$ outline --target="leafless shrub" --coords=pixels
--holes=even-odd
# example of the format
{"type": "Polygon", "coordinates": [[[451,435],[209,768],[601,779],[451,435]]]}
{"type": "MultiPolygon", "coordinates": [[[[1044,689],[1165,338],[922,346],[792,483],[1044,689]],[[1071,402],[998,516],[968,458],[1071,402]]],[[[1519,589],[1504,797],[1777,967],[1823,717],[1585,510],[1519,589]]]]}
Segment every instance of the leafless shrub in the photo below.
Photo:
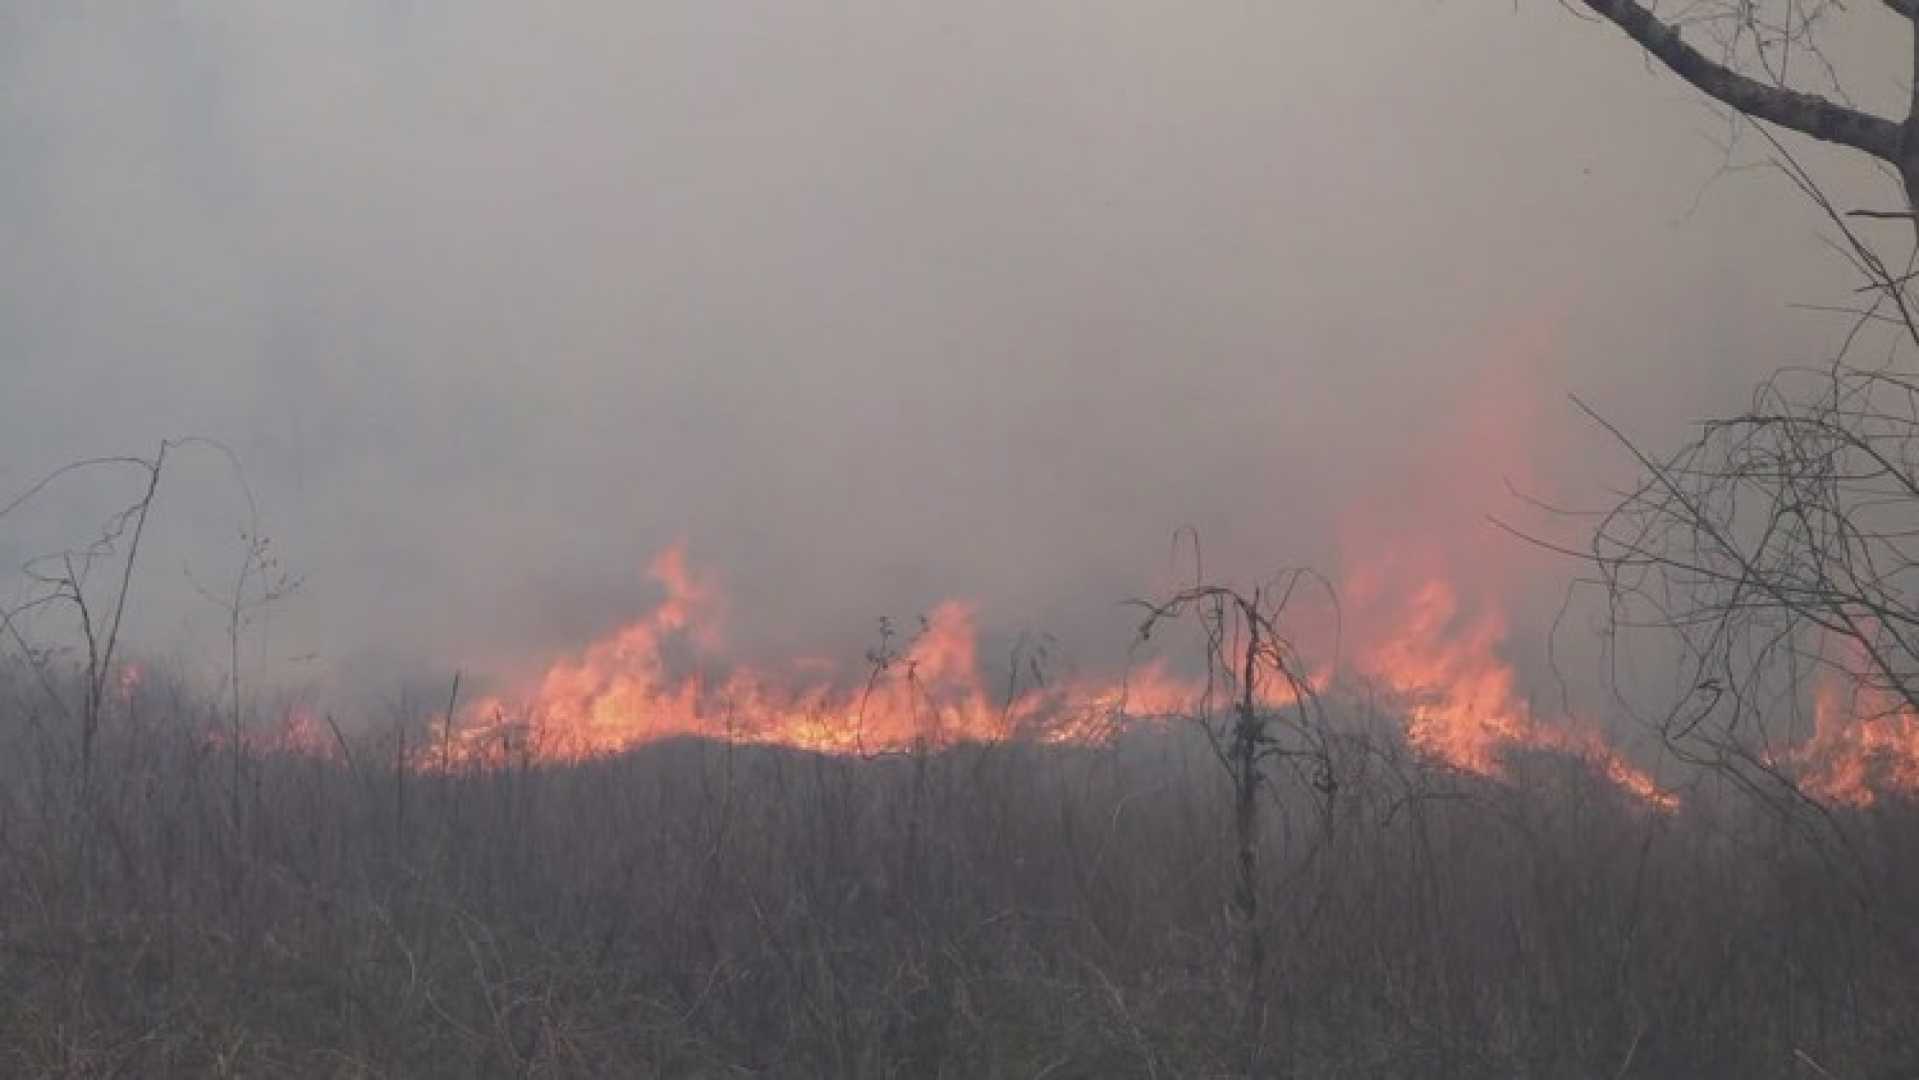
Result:
{"type": "Polygon", "coordinates": [[[1233,588],[1201,582],[1159,602],[1139,602],[1145,613],[1138,634],[1142,643],[1164,624],[1190,618],[1201,630],[1207,687],[1195,717],[1232,783],[1236,873],[1232,900],[1243,929],[1245,994],[1241,1022],[1249,1075],[1263,1075],[1263,1034],[1268,1005],[1266,933],[1261,923],[1260,802],[1267,768],[1281,762],[1302,775],[1313,790],[1330,799],[1337,789],[1324,714],[1306,665],[1282,624],[1289,603],[1303,583],[1331,590],[1324,580],[1304,570],[1281,574],[1271,587],[1243,593],[1233,588]],[[1230,701],[1223,720],[1213,701],[1217,689],[1230,701]]]}

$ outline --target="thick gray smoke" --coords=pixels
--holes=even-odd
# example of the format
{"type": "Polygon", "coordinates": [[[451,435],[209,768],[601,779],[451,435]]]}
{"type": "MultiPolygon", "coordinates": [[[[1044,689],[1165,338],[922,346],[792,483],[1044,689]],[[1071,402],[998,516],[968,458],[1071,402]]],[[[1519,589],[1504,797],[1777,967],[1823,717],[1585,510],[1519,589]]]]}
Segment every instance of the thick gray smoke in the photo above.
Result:
{"type": "MultiPolygon", "coordinates": [[[[724,583],[742,651],[857,654],[878,614],[910,615],[949,595],[977,601],[987,627],[1050,629],[1089,665],[1114,661],[1133,624],[1115,602],[1164,582],[1173,529],[1196,526],[1221,577],[1430,549],[1506,595],[1525,652],[1569,571],[1486,528],[1484,514],[1511,510],[1505,480],[1588,504],[1625,463],[1564,401],[1576,391],[1654,445],[1732,403],[1768,368],[1828,353],[1840,327],[1786,305],[1843,293],[1849,282],[1819,247],[1816,215],[1787,184],[1762,172],[1721,173],[1726,125],[1612,32],[1548,4],[760,3],[380,3],[14,5],[0,25],[0,483],[7,495],[75,456],[150,452],[163,435],[207,435],[238,452],[264,528],[306,587],[274,617],[259,666],[380,681],[462,664],[496,672],[574,647],[649,605],[648,559],[676,539],[724,583]]],[[[142,647],[208,663],[221,615],[193,586],[231,575],[248,513],[222,458],[187,451],[168,482],[135,612],[142,647]]],[[[99,480],[43,500],[0,524],[6,562],[87,534],[119,490],[99,480]]],[[[1811,152],[1835,182],[1876,191],[1855,166],[1811,152]]],[[[1901,92],[1890,77],[1853,87],[1866,100],[1901,92]]]]}

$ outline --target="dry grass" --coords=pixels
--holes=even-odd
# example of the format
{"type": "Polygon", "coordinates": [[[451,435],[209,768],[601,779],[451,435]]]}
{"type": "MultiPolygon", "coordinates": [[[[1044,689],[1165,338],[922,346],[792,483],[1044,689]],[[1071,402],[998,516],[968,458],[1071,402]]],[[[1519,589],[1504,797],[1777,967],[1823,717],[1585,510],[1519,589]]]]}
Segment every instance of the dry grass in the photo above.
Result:
{"type": "MultiPolygon", "coordinates": [[[[680,741],[574,767],[508,764],[449,777],[396,772],[391,732],[352,742],[352,764],[264,753],[246,757],[240,821],[233,820],[230,762],[205,703],[150,691],[100,732],[91,794],[78,794],[66,737],[23,688],[0,714],[0,1073],[15,1075],[1159,1077],[1232,1075],[1241,1066],[1230,790],[1210,750],[1187,729],[1138,732],[1100,749],[995,744],[874,762],[680,741]]],[[[1271,805],[1261,860],[1269,969],[1261,1057],[1272,1074],[1312,1077],[1895,1076],[1919,1072],[1919,814],[1890,804],[1845,820],[1850,855],[1702,789],[1671,819],[1632,806],[1574,762],[1517,761],[1518,784],[1493,784],[1430,773],[1376,736],[1363,756],[1352,749],[1329,820],[1306,799],[1271,805]]]]}

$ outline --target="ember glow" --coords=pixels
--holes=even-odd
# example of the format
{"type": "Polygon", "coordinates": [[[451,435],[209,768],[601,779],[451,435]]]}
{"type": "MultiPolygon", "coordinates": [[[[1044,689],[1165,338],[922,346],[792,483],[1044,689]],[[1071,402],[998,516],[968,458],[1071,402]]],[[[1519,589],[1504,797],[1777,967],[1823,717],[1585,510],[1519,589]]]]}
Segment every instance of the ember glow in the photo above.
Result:
{"type": "MultiPolygon", "coordinates": [[[[254,724],[243,727],[240,733],[240,744],[244,752],[268,755],[292,755],[304,758],[340,760],[340,742],[325,720],[308,707],[294,706],[283,710],[270,722],[254,724]]],[[[206,750],[223,753],[229,751],[233,744],[232,731],[222,722],[216,722],[200,731],[201,744],[206,750]]]]}
{"type": "Polygon", "coordinates": [[[115,684],[119,699],[123,705],[131,702],[135,695],[146,682],[146,666],[137,662],[120,664],[115,680],[115,684]]]}

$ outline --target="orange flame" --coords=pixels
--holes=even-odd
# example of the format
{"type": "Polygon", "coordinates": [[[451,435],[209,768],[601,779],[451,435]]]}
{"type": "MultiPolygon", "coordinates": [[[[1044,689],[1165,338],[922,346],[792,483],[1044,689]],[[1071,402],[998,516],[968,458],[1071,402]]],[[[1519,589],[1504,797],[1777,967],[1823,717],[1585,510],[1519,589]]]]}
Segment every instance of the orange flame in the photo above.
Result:
{"type": "MultiPolygon", "coordinates": [[[[1885,791],[1919,792],[1919,715],[1897,693],[1858,677],[1859,666],[1849,670],[1822,668],[1814,688],[1814,735],[1791,754],[1802,770],[1799,780],[1804,790],[1837,804],[1863,808],[1874,804],[1885,791]]],[[[1857,654],[1861,651],[1853,644],[1848,651],[1857,654]]]]}
{"type": "Polygon", "coordinates": [[[1677,797],[1659,788],[1653,778],[1624,759],[1593,729],[1541,722],[1518,692],[1516,672],[1498,653],[1506,635],[1505,619],[1497,610],[1465,611],[1456,589],[1443,578],[1429,578],[1409,588],[1387,589],[1384,569],[1375,566],[1350,577],[1347,590],[1362,630],[1355,665],[1362,674],[1381,683],[1408,702],[1407,735],[1415,749],[1462,770],[1495,778],[1505,774],[1505,757],[1517,750],[1541,750],[1573,754],[1591,761],[1609,780],[1658,810],[1677,809],[1677,797]]]}
{"type": "Polygon", "coordinates": [[[719,593],[688,570],[683,549],[675,545],[655,559],[648,573],[667,593],[655,610],[571,659],[551,664],[521,711],[496,696],[475,702],[455,725],[453,754],[461,761],[478,759],[504,748],[565,760],[620,750],[664,737],[712,735],[821,751],[873,753],[902,750],[921,742],[991,741],[1027,732],[1051,741],[1084,741],[1108,731],[1119,716],[1176,713],[1191,700],[1187,687],[1156,664],[1135,673],[1124,685],[1110,686],[1074,681],[1050,687],[1035,683],[997,695],[988,690],[980,669],[973,609],[952,600],[936,606],[902,648],[872,658],[873,668],[864,679],[834,678],[830,663],[802,661],[775,672],[722,664],[723,636],[719,593]]]}
{"type": "MultiPolygon", "coordinates": [[[[888,655],[875,655],[867,678],[835,678],[830,664],[808,660],[774,671],[725,664],[720,592],[689,569],[683,549],[674,546],[655,559],[649,572],[666,596],[651,612],[571,658],[553,662],[517,710],[497,696],[474,702],[457,718],[447,751],[459,762],[481,761],[500,753],[522,753],[545,759],[573,760],[675,736],[713,736],[829,752],[886,753],[924,744],[996,740],[1022,734],[1053,742],[1095,742],[1108,736],[1122,720],[1190,714],[1202,689],[1154,661],[1118,681],[1073,679],[1047,685],[1038,679],[994,693],[981,673],[973,608],[951,600],[933,608],[913,637],[888,655]]],[[[1399,593],[1401,604],[1382,604],[1383,578],[1362,574],[1351,588],[1367,600],[1376,628],[1358,654],[1359,669],[1412,700],[1407,735],[1417,750],[1465,770],[1499,777],[1505,753],[1520,746],[1577,754],[1595,762],[1610,779],[1652,805],[1670,808],[1674,800],[1592,734],[1538,723],[1516,693],[1514,672],[1498,655],[1506,625],[1495,611],[1465,618],[1453,588],[1438,577],[1399,593]]]]}
{"type": "MultiPolygon", "coordinates": [[[[477,702],[454,727],[463,761],[518,744],[526,752],[562,759],[613,750],[671,735],[712,735],[831,751],[890,750],[916,744],[1028,734],[1057,742],[1103,739],[1122,718],[1189,713],[1199,704],[1201,687],[1153,665],[1117,683],[1084,680],[994,693],[980,676],[972,608],[951,601],[932,610],[921,633],[871,678],[832,678],[831,665],[796,665],[774,673],[723,664],[720,594],[688,570],[682,548],[674,547],[655,560],[650,572],[668,594],[657,609],[578,655],[553,664],[529,695],[520,725],[502,699],[477,702]]],[[[1560,305],[1547,302],[1536,317],[1500,328],[1484,352],[1483,370],[1467,381],[1455,408],[1430,411],[1444,420],[1423,454],[1393,466],[1405,488],[1347,509],[1348,550],[1388,550],[1398,557],[1429,560],[1420,574],[1400,574],[1389,589],[1383,564],[1356,574],[1340,591],[1342,606],[1359,597],[1362,618],[1340,621],[1358,673],[1383,684],[1411,703],[1406,736],[1418,752],[1470,772],[1501,777],[1505,756],[1526,747],[1582,756],[1616,784],[1653,806],[1670,809],[1677,802],[1588,728],[1540,721],[1520,695],[1514,669],[1500,656],[1508,628],[1498,607],[1469,610],[1460,600],[1458,567],[1506,578],[1511,567],[1486,565],[1462,526],[1493,477],[1487,461],[1523,469],[1553,444],[1540,417],[1540,374],[1552,356],[1560,305]]],[[[1327,686],[1334,672],[1314,670],[1313,686],[1327,686]]],[[[1512,586],[1489,581],[1485,596],[1512,586]]]]}

